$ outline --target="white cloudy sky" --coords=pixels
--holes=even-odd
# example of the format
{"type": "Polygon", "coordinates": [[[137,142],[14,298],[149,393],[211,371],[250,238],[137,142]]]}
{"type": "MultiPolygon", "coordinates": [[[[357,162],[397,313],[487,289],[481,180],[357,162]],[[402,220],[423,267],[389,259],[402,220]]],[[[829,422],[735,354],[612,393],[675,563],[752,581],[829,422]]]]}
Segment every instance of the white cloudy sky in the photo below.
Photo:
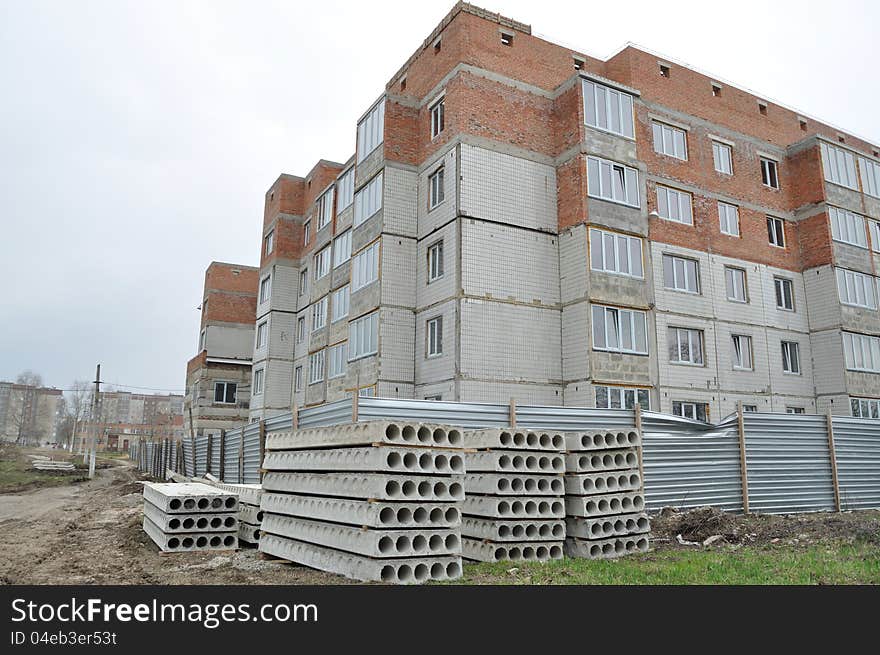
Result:
{"type": "MultiPolygon", "coordinates": [[[[27,367],[40,372],[48,384],[63,388],[76,378],[91,379],[98,361],[110,383],[181,390],[187,360],[195,354],[203,273],[210,260],[257,264],[263,194],[280,172],[304,175],[319,157],[343,161],[354,151],[355,120],[454,3],[407,0],[247,2],[0,0],[0,349],[0,379],[10,379],[27,367]]],[[[520,0],[485,0],[484,7],[531,24],[536,34],[603,58],[630,40],[880,143],[877,26],[880,22],[880,4],[868,0],[827,2],[742,0],[720,13],[708,2],[576,2],[520,0]]]]}

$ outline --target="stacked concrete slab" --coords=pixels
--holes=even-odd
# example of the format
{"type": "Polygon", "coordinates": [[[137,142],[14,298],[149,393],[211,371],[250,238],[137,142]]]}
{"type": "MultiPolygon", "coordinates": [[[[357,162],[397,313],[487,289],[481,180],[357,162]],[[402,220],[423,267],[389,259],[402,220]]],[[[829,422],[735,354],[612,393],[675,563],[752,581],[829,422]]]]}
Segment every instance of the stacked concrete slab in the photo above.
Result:
{"type": "Polygon", "coordinates": [[[242,484],[211,482],[212,486],[238,495],[239,500],[237,516],[239,525],[239,542],[254,546],[258,544],[261,532],[262,514],[260,507],[260,500],[262,493],[262,484],[242,484]]]}
{"type": "Polygon", "coordinates": [[[358,423],[267,434],[261,506],[263,517],[259,551],[290,561],[356,579],[401,583],[411,583],[458,578],[461,574],[461,504],[464,498],[463,476],[465,471],[461,431],[447,426],[385,421],[358,423]]]}
{"type": "Polygon", "coordinates": [[[560,433],[541,431],[528,431],[511,429],[489,429],[465,433],[465,458],[467,471],[464,482],[466,496],[463,506],[462,532],[463,556],[468,559],[483,561],[526,560],[531,562],[562,558],[565,533],[564,515],[564,436],[560,433]]]}
{"type": "Polygon", "coordinates": [[[596,558],[610,558],[648,550],[650,526],[644,503],[643,484],[640,473],[641,437],[635,428],[569,433],[565,434],[566,450],[565,500],[566,514],[566,554],[573,557],[596,558]]]}
{"type": "Polygon", "coordinates": [[[177,552],[199,550],[228,550],[237,548],[239,526],[237,517],[238,495],[200,483],[144,483],[144,514],[143,529],[164,552],[177,552]]]}

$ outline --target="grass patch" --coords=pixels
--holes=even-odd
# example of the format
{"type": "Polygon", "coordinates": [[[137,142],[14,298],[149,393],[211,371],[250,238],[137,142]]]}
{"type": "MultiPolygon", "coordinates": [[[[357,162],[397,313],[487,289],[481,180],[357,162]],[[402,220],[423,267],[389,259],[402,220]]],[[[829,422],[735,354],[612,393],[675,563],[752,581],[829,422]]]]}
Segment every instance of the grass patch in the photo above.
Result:
{"type": "Polygon", "coordinates": [[[543,563],[508,562],[465,566],[464,577],[455,582],[465,584],[555,584],[626,585],[635,584],[658,585],[722,584],[739,585],[762,584],[880,584],[880,545],[861,541],[848,543],[833,542],[801,548],[786,546],[752,547],[691,550],[662,550],[611,560],[567,559],[543,563]]]}
{"type": "Polygon", "coordinates": [[[23,454],[20,448],[5,444],[0,451],[0,494],[15,493],[40,488],[71,484],[84,481],[83,470],[76,470],[67,472],[53,471],[40,471],[32,467],[32,459],[23,454]]]}

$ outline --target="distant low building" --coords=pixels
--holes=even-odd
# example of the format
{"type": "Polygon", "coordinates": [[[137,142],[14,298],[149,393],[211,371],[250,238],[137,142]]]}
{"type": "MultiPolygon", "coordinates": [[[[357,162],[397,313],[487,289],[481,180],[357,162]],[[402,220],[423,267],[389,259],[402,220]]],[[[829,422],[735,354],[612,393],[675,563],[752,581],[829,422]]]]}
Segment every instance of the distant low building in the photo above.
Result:
{"type": "MultiPolygon", "coordinates": [[[[231,429],[247,422],[250,404],[252,355],[254,351],[255,337],[254,325],[259,275],[259,268],[213,261],[206,270],[198,348],[200,352],[187,363],[186,392],[184,400],[184,424],[188,435],[191,421],[194,435],[217,434],[223,429],[231,429]]],[[[267,329],[256,338],[267,338],[267,329]]]]}
{"type": "Polygon", "coordinates": [[[79,450],[88,449],[92,435],[96,440],[96,450],[127,450],[130,443],[140,438],[157,439],[179,439],[185,434],[183,410],[183,396],[179,394],[143,394],[120,391],[101,392],[97,415],[93,418],[91,405],[88,416],[77,431],[77,445],[79,450]]]}

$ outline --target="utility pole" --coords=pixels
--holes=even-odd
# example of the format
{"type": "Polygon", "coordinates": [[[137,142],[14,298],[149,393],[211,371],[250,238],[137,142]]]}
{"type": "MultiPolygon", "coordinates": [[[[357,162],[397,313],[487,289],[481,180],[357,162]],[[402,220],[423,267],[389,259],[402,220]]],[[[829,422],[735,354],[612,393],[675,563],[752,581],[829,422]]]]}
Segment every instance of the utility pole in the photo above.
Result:
{"type": "Polygon", "coordinates": [[[100,370],[101,366],[99,363],[96,368],[95,391],[93,401],[93,428],[90,445],[89,460],[89,479],[94,478],[95,471],[96,449],[97,418],[99,414],[100,378],[100,370]]]}

